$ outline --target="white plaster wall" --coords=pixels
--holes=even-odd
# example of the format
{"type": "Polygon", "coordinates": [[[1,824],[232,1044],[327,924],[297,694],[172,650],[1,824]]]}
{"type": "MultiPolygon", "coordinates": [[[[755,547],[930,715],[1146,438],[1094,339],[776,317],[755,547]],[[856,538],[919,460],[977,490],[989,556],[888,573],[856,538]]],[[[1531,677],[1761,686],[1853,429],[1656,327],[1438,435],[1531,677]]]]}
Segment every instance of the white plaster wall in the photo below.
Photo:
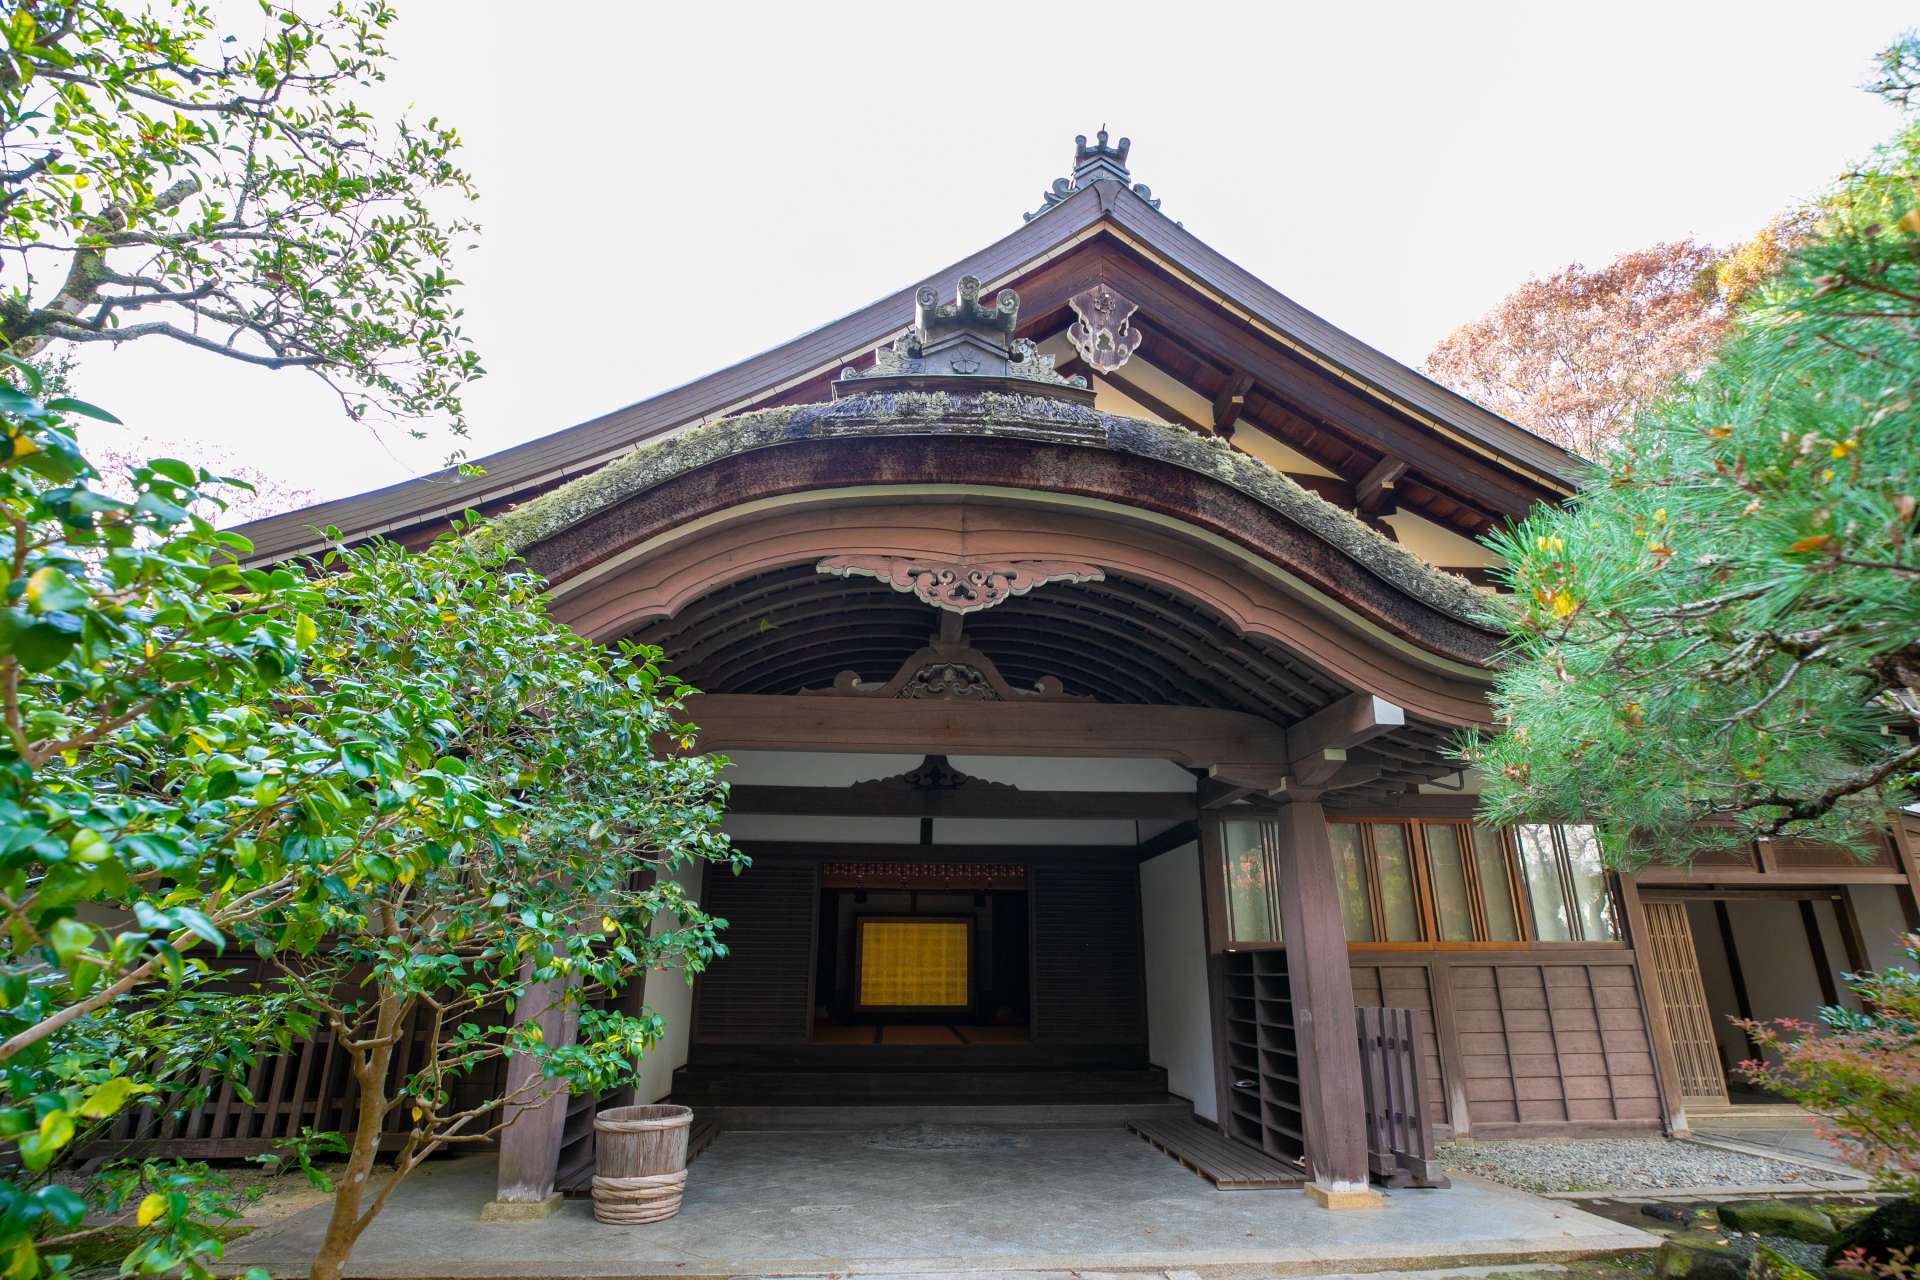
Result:
{"type": "Polygon", "coordinates": [[[1258,460],[1279,471],[1337,478],[1332,470],[1249,423],[1242,422],[1236,429],[1232,440],[1240,449],[1258,460]]]}
{"type": "MultiPolygon", "coordinates": [[[[1730,920],[1753,1013],[1757,1020],[1790,1018],[1813,1022],[1825,1001],[1796,900],[1748,899],[1728,901],[1730,920]]],[[[1814,904],[1827,956],[1821,957],[1845,1000],[1846,992],[1840,975],[1845,967],[1838,944],[1838,926],[1831,902],[1821,901],[1814,904]]]]}
{"type": "Polygon", "coordinates": [[[1197,1114],[1210,1120],[1217,1119],[1211,1022],[1209,1014],[1201,888],[1196,846],[1188,844],[1140,864],[1143,932],[1144,936],[1150,1060],[1167,1071],[1170,1091],[1191,1101],[1197,1114]]]}
{"type": "MultiPolygon", "coordinates": [[[[949,763],[967,774],[988,781],[1001,782],[1031,791],[1191,791],[1196,787],[1194,775],[1168,759],[1079,757],[1002,756],[952,756],[949,763]]],[[[897,776],[919,766],[925,756],[905,754],[746,750],[727,753],[732,763],[724,775],[729,782],[746,785],[844,787],[863,781],[897,776]]]]}
{"type": "Polygon", "coordinates": [[[1194,791],[1196,784],[1194,775],[1181,766],[1164,759],[1003,756],[953,756],[949,762],[967,774],[988,781],[1002,782],[1032,791],[1194,791]]]}
{"type": "Polygon", "coordinates": [[[1712,902],[1702,900],[1686,902],[1686,909],[1722,1064],[1730,1066],[1750,1058],[1751,1053],[1744,1036],[1728,1019],[1738,1014],[1738,1003],[1723,942],[1712,902]]]}
{"type": "Polygon", "coordinates": [[[723,820],[721,829],[737,840],[814,841],[853,844],[889,843],[916,843],[919,838],[919,820],[909,817],[848,817],[832,815],[809,815],[729,814],[723,820]]]}
{"type": "Polygon", "coordinates": [[[1430,564],[1447,567],[1488,566],[1497,562],[1497,558],[1489,548],[1425,518],[1403,511],[1384,517],[1383,521],[1393,529],[1401,545],[1430,564]]]}
{"type": "Polygon", "coordinates": [[[862,781],[895,776],[919,766],[924,756],[904,754],[745,750],[726,753],[732,763],[723,775],[728,782],[749,785],[770,785],[844,787],[862,781]]]}
{"type": "MultiPolygon", "coordinates": [[[[666,1020],[662,1038],[640,1062],[640,1081],[636,1088],[636,1099],[644,1103],[660,1101],[670,1093],[673,1070],[686,1064],[692,1015],[692,991],[681,971],[651,971],[646,977],[644,1000],[646,1006],[666,1020]]],[[[705,863],[695,863],[679,868],[673,877],[697,900],[705,863]]],[[[677,920],[667,917],[654,919],[652,932],[656,937],[677,927],[677,920]]]]}
{"type": "Polygon", "coordinates": [[[1905,918],[1899,898],[1899,889],[1892,885],[1861,885],[1851,889],[1862,934],[1862,941],[1871,968],[1911,967],[1912,962],[1905,957],[1903,938],[1907,931],[1905,918]]]}

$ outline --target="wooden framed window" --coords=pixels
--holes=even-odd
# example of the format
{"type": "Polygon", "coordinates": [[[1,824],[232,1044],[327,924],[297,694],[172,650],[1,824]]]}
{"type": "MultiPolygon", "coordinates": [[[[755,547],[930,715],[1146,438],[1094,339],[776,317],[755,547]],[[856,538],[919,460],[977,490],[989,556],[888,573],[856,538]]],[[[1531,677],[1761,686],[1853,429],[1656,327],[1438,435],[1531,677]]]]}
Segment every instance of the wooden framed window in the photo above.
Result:
{"type": "Polygon", "coordinates": [[[1330,822],[1329,837],[1336,861],[1347,940],[1365,942],[1409,942],[1422,940],[1423,935],[1421,895],[1416,880],[1414,846],[1409,824],[1388,822],[1330,822]]]}
{"type": "Polygon", "coordinates": [[[1619,937],[1610,886],[1591,831],[1580,827],[1525,826],[1508,833],[1464,821],[1378,820],[1330,822],[1329,831],[1348,942],[1377,944],[1512,945],[1530,940],[1546,942],[1613,941],[1619,937]]]}
{"type": "Polygon", "coordinates": [[[1617,941],[1621,936],[1618,911],[1592,827],[1549,824],[1524,824],[1512,830],[1525,881],[1535,937],[1542,942],[1617,941]]]}
{"type": "Polygon", "coordinates": [[[1275,849],[1275,825],[1272,821],[1233,819],[1219,822],[1217,840],[1225,906],[1225,936],[1229,945],[1282,943],[1282,935],[1275,849]]]}

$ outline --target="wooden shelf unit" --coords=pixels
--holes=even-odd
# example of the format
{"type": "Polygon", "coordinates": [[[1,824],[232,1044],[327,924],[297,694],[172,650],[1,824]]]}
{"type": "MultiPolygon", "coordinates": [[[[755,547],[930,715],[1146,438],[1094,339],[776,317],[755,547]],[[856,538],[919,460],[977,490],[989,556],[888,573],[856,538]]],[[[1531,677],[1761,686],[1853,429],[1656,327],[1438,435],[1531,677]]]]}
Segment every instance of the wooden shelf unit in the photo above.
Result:
{"type": "Polygon", "coordinates": [[[1225,960],[1230,1111],[1226,1121],[1231,1136],[1278,1159],[1297,1162],[1305,1158],[1299,1081],[1299,1070],[1286,951],[1276,949],[1226,953],[1225,960]]]}

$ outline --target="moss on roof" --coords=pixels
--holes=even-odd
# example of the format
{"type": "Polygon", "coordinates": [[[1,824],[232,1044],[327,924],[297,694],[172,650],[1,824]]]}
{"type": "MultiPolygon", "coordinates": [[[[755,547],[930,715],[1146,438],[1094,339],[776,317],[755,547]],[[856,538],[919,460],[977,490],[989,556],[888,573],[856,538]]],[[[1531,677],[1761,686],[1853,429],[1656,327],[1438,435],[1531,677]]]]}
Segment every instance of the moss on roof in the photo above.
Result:
{"type": "Polygon", "coordinates": [[[1244,493],[1345,553],[1361,567],[1445,614],[1478,627],[1488,626],[1488,598],[1464,579],[1438,569],[1262,461],[1184,428],[1109,414],[1060,399],[998,392],[962,394],[918,391],[874,392],[824,403],[763,410],[720,420],[640,447],[600,468],[495,518],[478,536],[494,538],[519,554],[603,510],[673,478],[749,450],[813,440],[891,436],[942,435],[1007,438],[1108,449],[1157,460],[1210,477],[1244,493]]]}

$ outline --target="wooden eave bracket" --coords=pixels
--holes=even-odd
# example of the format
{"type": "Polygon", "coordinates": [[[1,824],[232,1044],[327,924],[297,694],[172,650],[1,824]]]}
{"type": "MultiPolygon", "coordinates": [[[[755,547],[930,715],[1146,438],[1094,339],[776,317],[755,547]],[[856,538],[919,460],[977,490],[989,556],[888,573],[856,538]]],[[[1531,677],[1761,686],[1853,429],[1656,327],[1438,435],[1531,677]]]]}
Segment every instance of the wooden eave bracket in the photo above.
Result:
{"type": "Polygon", "coordinates": [[[1286,730],[1286,764],[1222,762],[1212,766],[1201,796],[1202,807],[1214,808],[1256,795],[1277,799],[1298,800],[1316,799],[1324,792],[1368,784],[1381,776],[1381,768],[1348,759],[1349,750],[1406,725],[1404,708],[1371,694],[1354,692],[1286,730]]]}
{"type": "Polygon", "coordinates": [[[1383,458],[1370,469],[1355,487],[1356,509],[1364,515],[1382,515],[1390,513],[1397,505],[1395,492],[1398,484],[1410,468],[1406,462],[1389,455],[1383,458]]]}
{"type": "Polygon", "coordinates": [[[1254,384],[1254,379],[1250,374],[1235,370],[1214,400],[1212,414],[1214,431],[1224,437],[1231,437],[1254,384]]]}

